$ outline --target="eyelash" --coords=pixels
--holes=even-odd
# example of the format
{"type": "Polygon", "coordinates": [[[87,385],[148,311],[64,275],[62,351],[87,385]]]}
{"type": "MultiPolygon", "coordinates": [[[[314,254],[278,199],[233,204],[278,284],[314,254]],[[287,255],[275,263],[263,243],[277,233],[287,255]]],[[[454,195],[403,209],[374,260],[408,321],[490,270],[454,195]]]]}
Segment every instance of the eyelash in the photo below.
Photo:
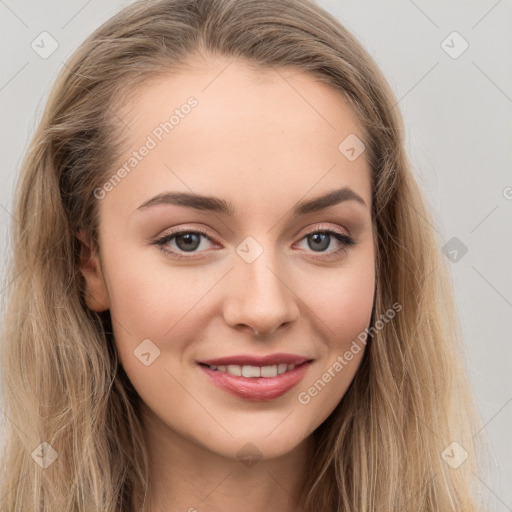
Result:
{"type": "MultiPolygon", "coordinates": [[[[167,243],[178,236],[184,234],[198,234],[203,236],[213,243],[215,243],[206,231],[196,228],[194,229],[185,229],[173,231],[154,241],[153,244],[158,246],[161,251],[165,254],[175,259],[180,259],[184,258],[189,259],[193,259],[193,257],[186,256],[185,253],[177,253],[166,248],[167,243]]],[[[319,233],[330,235],[337,239],[342,245],[339,249],[324,253],[321,252],[317,254],[325,254],[331,257],[337,255],[341,252],[355,246],[357,242],[349,236],[334,230],[325,228],[318,228],[307,233],[300,239],[302,240],[314,234],[319,233]]],[[[325,255],[318,257],[313,257],[316,259],[325,259],[325,255]]],[[[189,254],[195,254],[192,250],[189,254]]]]}

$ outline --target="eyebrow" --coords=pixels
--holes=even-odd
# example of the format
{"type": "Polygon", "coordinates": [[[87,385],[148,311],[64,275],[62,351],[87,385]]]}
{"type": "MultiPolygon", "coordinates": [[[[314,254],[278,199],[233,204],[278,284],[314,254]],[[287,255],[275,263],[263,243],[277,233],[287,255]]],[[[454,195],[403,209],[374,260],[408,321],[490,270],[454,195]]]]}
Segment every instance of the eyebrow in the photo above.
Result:
{"type": "MultiPolygon", "coordinates": [[[[170,204],[203,211],[207,211],[232,216],[235,214],[235,208],[231,202],[212,196],[207,196],[190,193],[176,192],[164,192],[150,199],[137,208],[136,211],[141,210],[145,210],[155,205],[170,204]]],[[[310,200],[298,202],[294,207],[292,211],[292,216],[300,216],[317,212],[324,210],[332,206],[348,201],[355,201],[367,207],[365,200],[349,187],[344,187],[340,189],[334,190],[310,200]]]]}

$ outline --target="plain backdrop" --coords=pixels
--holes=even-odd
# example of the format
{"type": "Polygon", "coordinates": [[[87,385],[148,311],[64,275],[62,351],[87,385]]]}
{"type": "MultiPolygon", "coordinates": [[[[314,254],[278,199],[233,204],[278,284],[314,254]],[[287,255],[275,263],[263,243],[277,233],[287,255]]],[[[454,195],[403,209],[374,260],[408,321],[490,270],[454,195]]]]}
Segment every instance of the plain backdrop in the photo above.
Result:
{"type": "MultiPolygon", "coordinates": [[[[455,293],[465,335],[466,356],[478,403],[495,456],[493,472],[486,478],[484,487],[496,511],[512,511],[512,376],[512,346],[510,335],[512,324],[512,216],[512,30],[512,0],[454,1],[396,0],[392,1],[320,0],[319,4],[335,15],[362,43],[379,64],[395,93],[404,117],[408,150],[418,179],[433,210],[437,229],[452,270],[455,293]]],[[[3,273],[9,251],[8,238],[13,190],[21,159],[39,119],[50,87],[63,63],[80,43],[97,27],[129,2],[118,0],[46,0],[0,0],[0,103],[1,113],[0,140],[1,155],[0,178],[0,269],[3,273]],[[47,38],[46,51],[52,50],[51,44],[58,45],[51,55],[41,55],[33,49],[42,36],[47,38]]]]}

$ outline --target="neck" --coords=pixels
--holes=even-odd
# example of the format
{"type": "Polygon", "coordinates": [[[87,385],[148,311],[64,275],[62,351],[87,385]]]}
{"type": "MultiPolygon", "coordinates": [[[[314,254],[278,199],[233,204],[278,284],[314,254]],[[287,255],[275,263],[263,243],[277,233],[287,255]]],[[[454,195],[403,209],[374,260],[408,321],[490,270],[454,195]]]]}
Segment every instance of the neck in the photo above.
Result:
{"type": "Polygon", "coordinates": [[[149,411],[145,418],[145,434],[149,457],[149,484],[142,511],[147,512],[196,512],[202,510],[213,512],[223,512],[242,509],[246,512],[257,512],[264,510],[271,512],[296,512],[304,509],[306,469],[312,448],[312,437],[308,437],[292,451],[277,458],[269,459],[238,460],[217,454],[170,429],[149,411]]]}

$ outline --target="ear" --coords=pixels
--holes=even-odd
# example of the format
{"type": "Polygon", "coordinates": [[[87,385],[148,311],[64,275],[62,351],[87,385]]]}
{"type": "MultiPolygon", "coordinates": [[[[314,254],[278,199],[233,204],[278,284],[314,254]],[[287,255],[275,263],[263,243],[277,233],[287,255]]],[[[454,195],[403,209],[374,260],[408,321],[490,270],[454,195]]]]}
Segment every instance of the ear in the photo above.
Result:
{"type": "Polygon", "coordinates": [[[97,312],[101,312],[109,309],[109,299],[97,249],[92,247],[89,234],[82,230],[77,231],[77,237],[81,242],[79,267],[81,272],[84,277],[86,286],[85,295],[85,300],[89,309],[97,312]]]}

